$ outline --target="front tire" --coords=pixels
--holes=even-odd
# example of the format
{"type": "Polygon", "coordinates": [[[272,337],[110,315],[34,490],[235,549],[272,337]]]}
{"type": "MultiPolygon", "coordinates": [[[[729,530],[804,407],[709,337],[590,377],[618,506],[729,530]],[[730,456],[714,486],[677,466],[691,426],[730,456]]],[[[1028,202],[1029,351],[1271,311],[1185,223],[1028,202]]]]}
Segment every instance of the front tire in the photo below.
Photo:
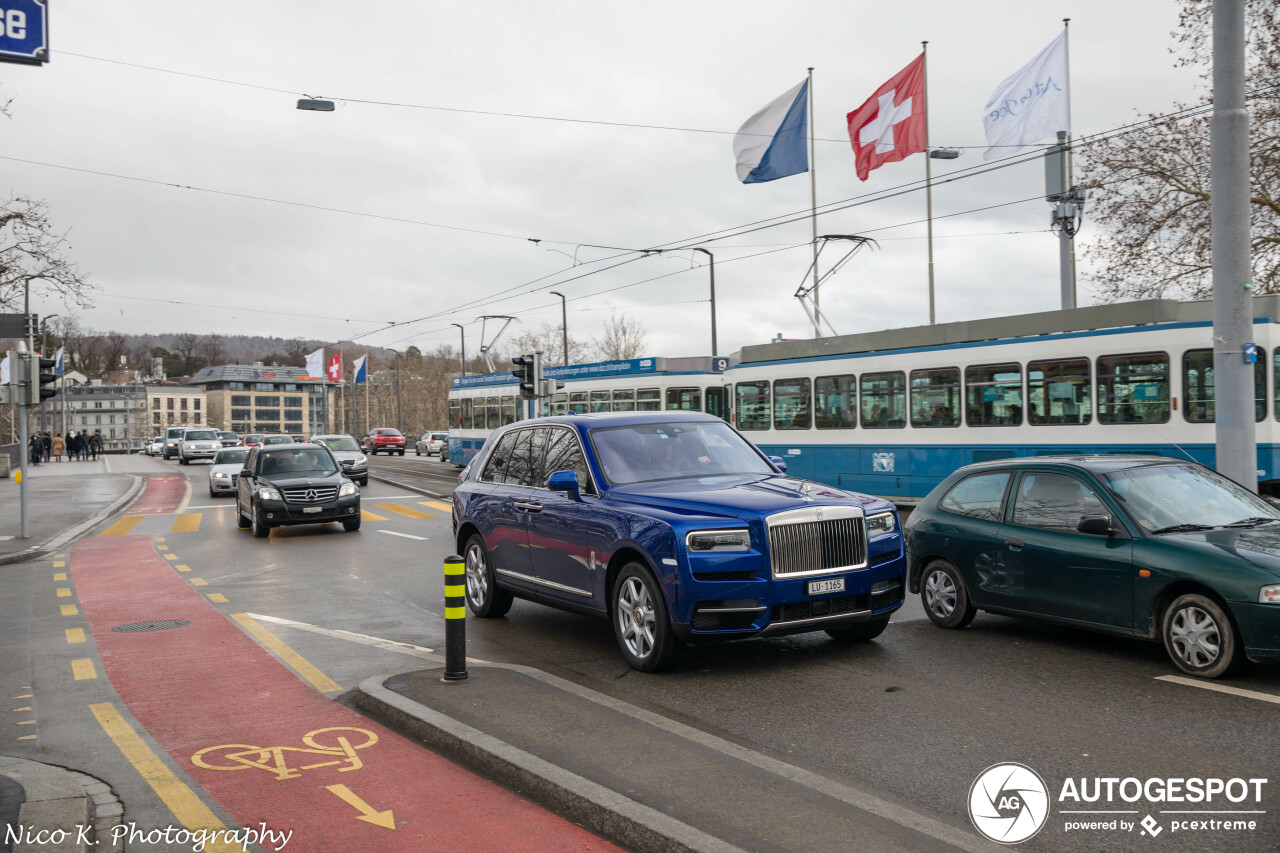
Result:
{"type": "Polygon", "coordinates": [[[179,457],[180,464],[184,465],[188,465],[189,464],[189,460],[187,458],[183,457],[179,457]]]}
{"type": "Polygon", "coordinates": [[[367,476],[358,481],[358,484],[362,487],[368,487],[369,481],[367,476]]]}
{"type": "Polygon", "coordinates": [[[623,655],[629,666],[640,671],[649,672],[659,671],[668,664],[674,651],[676,642],[671,629],[664,596],[659,585],[649,570],[639,563],[630,563],[621,570],[614,585],[611,605],[615,635],[623,655]]]}
{"type": "Polygon", "coordinates": [[[946,560],[934,560],[925,567],[921,584],[921,601],[930,620],[939,627],[950,629],[960,629],[971,623],[977,612],[970,602],[963,579],[957,569],[946,560]]]}
{"type": "Polygon", "coordinates": [[[860,643],[872,640],[881,634],[889,622],[889,615],[841,628],[834,628],[826,629],[825,633],[834,640],[841,643],[860,643]]]}
{"type": "Polygon", "coordinates": [[[343,527],[346,532],[355,532],[359,530],[361,526],[361,519],[359,518],[349,520],[344,520],[342,523],[343,527]]]}
{"type": "Polygon", "coordinates": [[[1165,648],[1174,664],[1183,672],[1196,677],[1215,679],[1227,674],[1236,664],[1239,658],[1240,644],[1234,627],[1225,611],[1216,601],[1199,594],[1187,594],[1175,599],[1165,611],[1161,620],[1161,633],[1165,648]]]}
{"type": "Polygon", "coordinates": [[[253,534],[256,538],[267,538],[270,533],[270,526],[260,516],[256,504],[252,504],[251,507],[252,518],[251,519],[253,534]]]}
{"type": "Polygon", "coordinates": [[[511,608],[514,597],[512,593],[497,586],[495,572],[487,550],[480,535],[475,533],[468,540],[464,554],[465,576],[465,594],[468,605],[473,614],[480,618],[496,618],[504,616],[511,608]]]}
{"type": "Polygon", "coordinates": [[[239,500],[237,495],[236,502],[236,512],[238,528],[241,529],[246,529],[250,527],[251,523],[241,510],[239,500]]]}

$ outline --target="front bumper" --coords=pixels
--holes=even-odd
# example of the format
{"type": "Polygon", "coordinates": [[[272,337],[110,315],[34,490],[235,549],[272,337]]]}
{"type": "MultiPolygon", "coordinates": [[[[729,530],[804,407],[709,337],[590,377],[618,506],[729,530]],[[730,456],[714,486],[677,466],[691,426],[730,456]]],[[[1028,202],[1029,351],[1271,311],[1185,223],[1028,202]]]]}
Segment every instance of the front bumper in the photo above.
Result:
{"type": "Polygon", "coordinates": [[[1231,602],[1230,607],[1231,613],[1242,636],[1245,656],[1254,661],[1271,661],[1280,660],[1280,606],[1273,604],[1231,602]]]}
{"type": "Polygon", "coordinates": [[[223,492],[234,493],[236,485],[234,478],[227,478],[225,479],[210,479],[209,484],[211,492],[223,492]]]}
{"type": "Polygon", "coordinates": [[[320,504],[287,504],[283,501],[265,500],[259,498],[259,512],[267,523],[273,526],[355,520],[361,518],[360,505],[360,497],[358,493],[353,495],[343,496],[331,502],[320,504]]]}

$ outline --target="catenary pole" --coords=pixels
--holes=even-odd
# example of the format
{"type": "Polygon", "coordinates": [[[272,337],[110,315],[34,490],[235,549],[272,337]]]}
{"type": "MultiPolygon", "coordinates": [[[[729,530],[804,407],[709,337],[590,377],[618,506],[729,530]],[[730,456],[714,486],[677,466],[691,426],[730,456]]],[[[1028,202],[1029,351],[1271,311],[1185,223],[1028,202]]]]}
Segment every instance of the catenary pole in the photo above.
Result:
{"type": "Polygon", "coordinates": [[[1254,402],[1254,364],[1246,362],[1245,345],[1252,340],[1252,318],[1250,240],[1249,126],[1245,102],[1245,0],[1215,0],[1212,11],[1213,51],[1213,110],[1211,124],[1211,214],[1216,463],[1219,472],[1256,492],[1258,479],[1254,402]]]}
{"type": "Polygon", "coordinates": [[[814,305],[814,338],[822,337],[818,317],[819,290],[817,227],[816,220],[816,165],[814,139],[815,125],[814,118],[813,67],[808,67],[808,102],[809,152],[809,171],[811,179],[811,229],[813,260],[813,285],[812,294],[814,305]]]}
{"type": "Polygon", "coordinates": [[[927,39],[922,44],[923,64],[923,88],[925,104],[924,115],[925,134],[926,192],[927,223],[928,281],[929,324],[936,324],[933,240],[931,182],[931,151],[929,145],[929,130],[928,115],[929,101],[927,89],[927,39]]]}

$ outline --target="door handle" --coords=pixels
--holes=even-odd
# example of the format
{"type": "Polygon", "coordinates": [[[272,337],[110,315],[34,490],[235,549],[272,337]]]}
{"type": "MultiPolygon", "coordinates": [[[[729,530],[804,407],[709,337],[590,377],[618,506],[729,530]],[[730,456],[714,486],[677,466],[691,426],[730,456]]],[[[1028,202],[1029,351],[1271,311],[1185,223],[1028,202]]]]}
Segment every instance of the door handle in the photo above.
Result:
{"type": "Polygon", "coordinates": [[[1019,551],[1025,544],[1023,541],[1014,539],[1005,539],[1004,543],[1009,546],[1010,550],[1015,551],[1019,551]]]}
{"type": "Polygon", "coordinates": [[[542,504],[521,502],[518,501],[513,503],[516,508],[530,512],[540,512],[542,508],[542,504]]]}

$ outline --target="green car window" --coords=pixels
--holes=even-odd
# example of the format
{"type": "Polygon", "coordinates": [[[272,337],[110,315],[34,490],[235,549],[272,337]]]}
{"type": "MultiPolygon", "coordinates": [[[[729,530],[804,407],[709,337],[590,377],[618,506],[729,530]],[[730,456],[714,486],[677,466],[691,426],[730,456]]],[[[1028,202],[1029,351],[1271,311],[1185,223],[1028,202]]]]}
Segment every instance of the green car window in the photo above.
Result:
{"type": "Polygon", "coordinates": [[[1027,472],[1021,477],[1015,497],[1012,518],[1014,524],[1047,529],[1074,531],[1083,515],[1107,513],[1105,505],[1091,488],[1076,478],[1065,474],[1046,472],[1027,472]]]}
{"type": "Polygon", "coordinates": [[[973,474],[957,483],[938,503],[939,508],[946,511],[979,519],[999,521],[1001,504],[1011,473],[1006,471],[973,474]]]}

